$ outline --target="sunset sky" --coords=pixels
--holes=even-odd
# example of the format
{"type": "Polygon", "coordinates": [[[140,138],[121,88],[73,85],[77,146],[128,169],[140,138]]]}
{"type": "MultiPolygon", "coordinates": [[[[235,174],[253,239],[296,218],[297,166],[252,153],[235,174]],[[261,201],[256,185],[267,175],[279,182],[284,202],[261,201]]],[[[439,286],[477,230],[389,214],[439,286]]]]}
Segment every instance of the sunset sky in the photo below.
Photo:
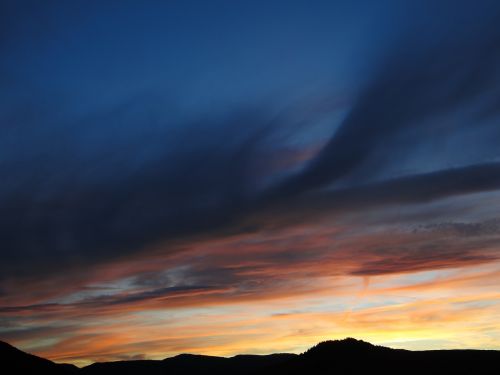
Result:
{"type": "Polygon", "coordinates": [[[496,0],[394,0],[296,1],[292,0],[52,1],[1,0],[0,13],[0,340],[55,361],[83,365],[98,361],[146,358],[159,359],[185,352],[229,356],[241,353],[301,352],[322,340],[355,337],[377,344],[410,349],[472,348],[500,349],[500,3],[496,0]]]}

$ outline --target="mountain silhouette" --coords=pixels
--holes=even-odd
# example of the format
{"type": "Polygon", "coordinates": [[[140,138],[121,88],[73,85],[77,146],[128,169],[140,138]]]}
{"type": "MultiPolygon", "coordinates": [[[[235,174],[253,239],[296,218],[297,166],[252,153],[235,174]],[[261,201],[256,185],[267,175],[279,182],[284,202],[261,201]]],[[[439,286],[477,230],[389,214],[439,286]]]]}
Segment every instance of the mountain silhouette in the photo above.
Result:
{"type": "Polygon", "coordinates": [[[80,370],[76,366],[68,364],[57,364],[49,360],[30,354],[24,352],[4,342],[0,341],[0,373],[7,374],[78,374],[80,370]]]}
{"type": "Polygon", "coordinates": [[[23,352],[6,343],[0,342],[0,372],[6,374],[30,374],[125,375],[133,374],[146,375],[189,375],[193,374],[234,375],[249,374],[261,375],[272,374],[281,375],[374,374],[495,374],[499,372],[500,358],[500,351],[488,350],[447,350],[413,351],[376,346],[364,341],[348,338],[343,340],[327,341],[320,343],[301,354],[239,355],[230,358],[211,356],[184,354],[162,360],[137,360],[95,363],[82,368],[66,364],[57,364],[48,360],[23,352]]]}
{"type": "Polygon", "coordinates": [[[293,354],[249,355],[239,355],[229,358],[210,356],[182,354],[177,356],[159,361],[149,360],[124,361],[101,363],[95,363],[82,369],[83,375],[119,374],[123,375],[136,374],[147,375],[160,374],[219,374],[223,375],[228,374],[254,374],[271,367],[281,365],[287,362],[297,356],[293,354]]]}

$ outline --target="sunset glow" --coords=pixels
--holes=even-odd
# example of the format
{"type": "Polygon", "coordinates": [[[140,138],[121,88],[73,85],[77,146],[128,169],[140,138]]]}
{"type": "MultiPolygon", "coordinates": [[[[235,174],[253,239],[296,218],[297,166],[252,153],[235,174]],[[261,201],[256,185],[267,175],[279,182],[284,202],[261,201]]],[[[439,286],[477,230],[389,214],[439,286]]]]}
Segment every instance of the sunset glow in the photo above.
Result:
{"type": "Polygon", "coordinates": [[[191,0],[158,2],[49,2],[6,2],[1,35],[0,173],[0,257],[0,339],[31,353],[56,361],[84,366],[93,362],[143,358],[160,359],[186,352],[230,357],[242,353],[303,352],[320,341],[353,337],[394,348],[419,349],[475,348],[500,350],[500,56],[500,6],[494,1],[465,2],[397,1],[240,2],[191,0]]]}

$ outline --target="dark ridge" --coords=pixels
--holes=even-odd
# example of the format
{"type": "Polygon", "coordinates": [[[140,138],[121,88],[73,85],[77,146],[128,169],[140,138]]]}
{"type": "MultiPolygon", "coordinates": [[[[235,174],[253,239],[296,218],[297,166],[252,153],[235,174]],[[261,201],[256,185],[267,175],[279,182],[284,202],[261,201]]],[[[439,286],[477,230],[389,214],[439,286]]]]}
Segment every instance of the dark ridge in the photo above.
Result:
{"type": "Polygon", "coordinates": [[[497,372],[500,361],[500,351],[488,350],[448,350],[414,351],[395,349],[373,345],[365,341],[348,338],[343,340],[327,341],[318,344],[302,354],[238,355],[230,358],[200,355],[184,354],[162,360],[139,360],[95,363],[80,369],[74,366],[57,364],[50,361],[21,351],[0,341],[0,372],[7,374],[54,374],[111,375],[184,375],[197,374],[220,375],[290,375],[369,374],[373,373],[394,374],[492,374],[497,372]]]}
{"type": "Polygon", "coordinates": [[[283,363],[298,355],[292,354],[250,355],[238,355],[230,358],[188,354],[180,354],[180,355],[162,360],[148,360],[122,361],[102,363],[95,363],[81,369],[84,374],[96,375],[113,374],[127,375],[132,374],[206,374],[252,374],[262,369],[283,363]]]}
{"type": "Polygon", "coordinates": [[[80,369],[80,373],[85,374],[119,374],[123,375],[136,374],[157,374],[158,361],[146,360],[131,360],[129,361],[98,362],[97,362],[85,367],[80,369]]]}
{"type": "Polygon", "coordinates": [[[328,352],[334,351],[338,353],[339,352],[365,352],[373,350],[388,349],[384,347],[376,346],[370,343],[352,338],[347,338],[342,340],[330,340],[319,343],[305,352],[304,355],[309,356],[313,356],[322,355],[328,352]]]}
{"type": "Polygon", "coordinates": [[[34,373],[53,374],[75,374],[79,372],[78,367],[68,364],[57,364],[51,361],[22,351],[4,342],[0,341],[0,372],[5,374],[8,373],[1,370],[3,368],[13,374],[30,374],[34,373]]]}

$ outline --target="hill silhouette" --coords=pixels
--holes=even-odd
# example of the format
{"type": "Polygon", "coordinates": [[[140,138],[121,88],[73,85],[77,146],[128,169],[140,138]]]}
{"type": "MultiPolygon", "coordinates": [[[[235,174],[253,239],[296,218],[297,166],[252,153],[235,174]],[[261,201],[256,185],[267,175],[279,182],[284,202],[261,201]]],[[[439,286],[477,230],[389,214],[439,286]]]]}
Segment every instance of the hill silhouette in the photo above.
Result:
{"type": "Polygon", "coordinates": [[[0,341],[0,372],[4,374],[78,374],[80,369],[74,365],[66,364],[57,364],[49,360],[30,354],[24,352],[4,342],[0,341]]]}
{"type": "Polygon", "coordinates": [[[243,374],[311,375],[338,374],[423,374],[497,374],[500,361],[500,351],[488,350],[447,350],[413,351],[376,346],[364,341],[348,338],[349,339],[322,342],[301,354],[239,355],[230,358],[211,356],[184,354],[162,360],[135,360],[97,363],[81,368],[65,364],[57,364],[48,360],[23,352],[6,343],[0,342],[0,372],[7,374],[36,374],[127,375],[131,374],[148,375],[179,375],[202,374],[224,375],[243,374]]]}

